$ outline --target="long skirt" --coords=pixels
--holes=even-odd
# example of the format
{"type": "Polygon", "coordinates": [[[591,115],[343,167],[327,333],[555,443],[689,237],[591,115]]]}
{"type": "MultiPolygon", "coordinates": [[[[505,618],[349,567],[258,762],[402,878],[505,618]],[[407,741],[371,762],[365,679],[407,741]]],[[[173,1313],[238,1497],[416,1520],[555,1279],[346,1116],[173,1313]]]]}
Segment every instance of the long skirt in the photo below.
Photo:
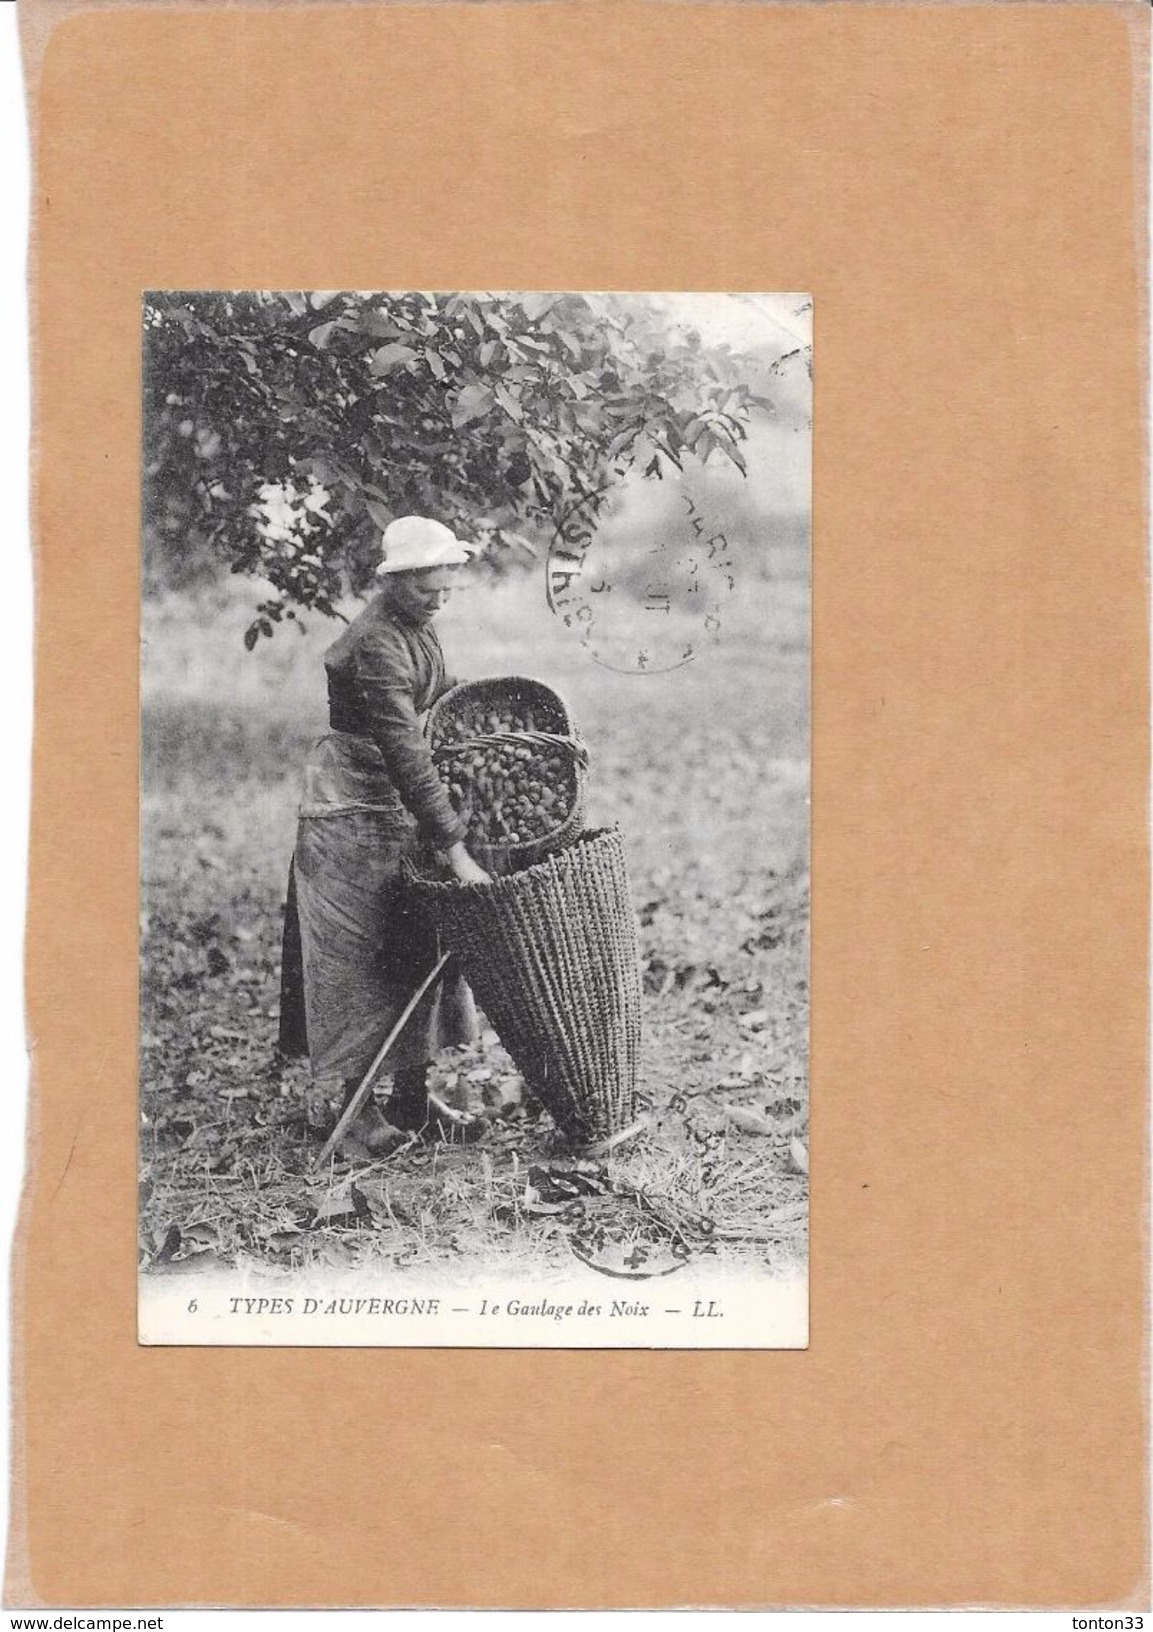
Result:
{"type": "MultiPolygon", "coordinates": [[[[404,863],[414,852],[415,836],[397,833],[393,819],[369,809],[300,817],[286,905],[280,1032],[281,1049],[287,1053],[308,1052],[314,1082],[336,1090],[344,1081],[363,1076],[411,996],[440,955],[435,929],[415,906],[404,882],[404,863]]],[[[425,1065],[442,1048],[474,1040],[477,1029],[476,1011],[469,988],[451,963],[445,976],[424,998],[388,1057],[386,1072],[425,1065]]]]}

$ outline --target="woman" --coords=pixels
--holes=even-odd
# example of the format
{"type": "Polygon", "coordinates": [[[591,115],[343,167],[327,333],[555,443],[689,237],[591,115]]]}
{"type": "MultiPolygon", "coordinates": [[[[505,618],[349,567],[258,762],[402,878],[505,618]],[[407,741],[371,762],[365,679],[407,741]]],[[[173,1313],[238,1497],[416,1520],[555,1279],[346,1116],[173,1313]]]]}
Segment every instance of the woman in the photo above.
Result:
{"type": "MultiPolygon", "coordinates": [[[[283,1052],[308,1052],[315,1084],[342,1093],[345,1106],[416,987],[438,959],[435,932],[413,912],[403,885],[404,864],[423,840],[444,854],[455,877],[466,884],[489,880],[464,846],[465,828],[450,804],[422,731],[421,716],[451,685],[432,621],[450,593],[454,573],[470,556],[448,528],[431,519],[404,516],[384,529],[380,591],[325,655],[331,731],[317,744],[308,762],[286,910],[280,1041],[283,1052]]],[[[383,1113],[370,1098],[348,1132],[376,1155],[428,1121],[426,1068],[438,1049],[473,1039],[477,1024],[470,993],[458,974],[450,974],[424,998],[388,1057],[394,1088],[383,1113]]]]}

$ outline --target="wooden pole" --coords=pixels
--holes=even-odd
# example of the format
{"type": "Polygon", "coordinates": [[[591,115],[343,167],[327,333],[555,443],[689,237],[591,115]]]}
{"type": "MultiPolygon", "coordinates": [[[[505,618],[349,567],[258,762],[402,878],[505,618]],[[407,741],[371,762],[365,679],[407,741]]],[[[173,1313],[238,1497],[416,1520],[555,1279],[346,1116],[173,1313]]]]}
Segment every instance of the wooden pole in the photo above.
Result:
{"type": "Polygon", "coordinates": [[[452,956],[451,952],[445,952],[415,991],[390,1031],[353,1095],[344,1109],[336,1125],[321,1151],[310,1164],[313,1169],[320,1167],[329,1157],[363,1105],[386,1058],[418,1005],[442,972],[452,956]]]}

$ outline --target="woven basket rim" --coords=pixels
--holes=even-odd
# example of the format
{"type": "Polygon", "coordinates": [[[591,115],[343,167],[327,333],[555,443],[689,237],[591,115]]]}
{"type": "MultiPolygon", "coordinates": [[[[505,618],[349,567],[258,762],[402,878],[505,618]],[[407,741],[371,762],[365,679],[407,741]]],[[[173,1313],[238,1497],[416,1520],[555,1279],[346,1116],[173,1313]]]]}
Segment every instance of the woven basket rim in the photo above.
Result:
{"type": "Polygon", "coordinates": [[[621,841],[622,833],[619,824],[611,823],[598,828],[586,829],[565,846],[549,853],[539,860],[505,876],[495,876],[487,883],[464,883],[454,878],[447,880],[425,878],[411,860],[407,865],[409,881],[413,888],[445,892],[508,893],[522,887],[527,880],[541,876],[547,871],[573,865],[578,854],[593,844],[609,840],[621,841]]]}
{"type": "Polygon", "coordinates": [[[451,712],[451,704],[467,693],[486,689],[511,686],[528,687],[543,694],[560,709],[569,735],[577,735],[573,714],[564,696],[547,683],[535,677],[518,674],[475,677],[471,679],[458,682],[440,696],[429,711],[427,729],[431,740],[435,723],[442,713],[451,712]]]}

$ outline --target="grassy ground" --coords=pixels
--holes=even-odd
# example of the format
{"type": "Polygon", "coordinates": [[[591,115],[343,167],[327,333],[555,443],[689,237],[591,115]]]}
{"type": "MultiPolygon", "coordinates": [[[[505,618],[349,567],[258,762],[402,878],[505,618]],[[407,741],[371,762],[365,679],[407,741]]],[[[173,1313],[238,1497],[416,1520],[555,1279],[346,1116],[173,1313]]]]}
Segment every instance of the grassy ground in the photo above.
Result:
{"type": "Polygon", "coordinates": [[[458,1259],[521,1272],[581,1257],[643,1273],[663,1257],[786,1271],[805,1256],[807,1181],[807,593],[800,553],[789,570],[750,587],[708,656],[668,677],[616,675],[592,665],[545,611],[538,583],[462,592],[439,623],[450,668],[459,675],[529,672],[557,686],[571,703],[593,756],[592,820],[622,825],[641,928],[646,997],[642,1099],[652,1118],[650,1132],[597,1163],[574,1163],[546,1117],[524,1101],[516,1071],[490,1030],[476,1048],[439,1059],[433,1083],[448,1101],[486,1116],[484,1138],[468,1146],[417,1144],[379,1162],[337,1162],[312,1179],[307,1167],[333,1117],[299,1066],[274,1060],[283,891],[293,838],[300,766],[310,740],[325,728],[321,652],[337,630],[320,619],[303,639],[286,630],[249,657],[240,643],[252,596],[237,587],[145,608],[142,830],[141,1264],[160,1273],[225,1262],[301,1268],[319,1264],[443,1268],[458,1259]]]}

